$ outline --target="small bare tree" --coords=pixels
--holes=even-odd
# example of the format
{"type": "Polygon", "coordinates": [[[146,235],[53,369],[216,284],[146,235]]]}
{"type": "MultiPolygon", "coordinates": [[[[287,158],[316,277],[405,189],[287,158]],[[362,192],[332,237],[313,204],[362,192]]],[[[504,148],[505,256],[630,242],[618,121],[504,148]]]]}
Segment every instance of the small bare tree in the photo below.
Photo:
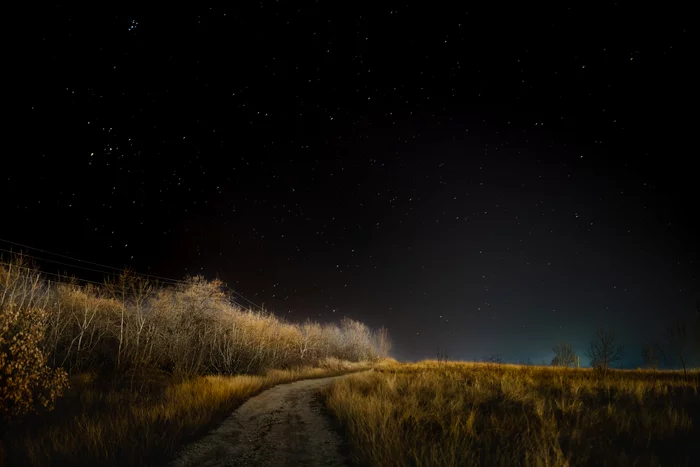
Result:
{"type": "Polygon", "coordinates": [[[576,355],[570,343],[558,343],[553,349],[555,355],[552,361],[552,366],[573,367],[575,364],[576,359],[576,355]]]}
{"type": "Polygon", "coordinates": [[[378,355],[380,358],[384,358],[388,357],[392,346],[391,340],[389,336],[388,329],[382,325],[377,332],[376,337],[376,341],[378,355]]]}
{"type": "Polygon", "coordinates": [[[609,369],[618,365],[622,359],[623,353],[623,347],[616,344],[614,335],[610,332],[600,328],[591,342],[585,354],[591,359],[591,366],[601,373],[603,378],[606,377],[609,369]]]}
{"type": "Polygon", "coordinates": [[[687,359],[687,336],[686,325],[678,319],[677,320],[674,326],[667,328],[666,336],[666,340],[668,344],[668,350],[672,356],[677,357],[682,367],[685,377],[687,377],[687,371],[686,367],[687,359]]]}
{"type": "Polygon", "coordinates": [[[310,356],[312,359],[316,359],[316,354],[321,342],[321,337],[322,329],[320,324],[307,320],[304,324],[300,326],[300,334],[297,344],[299,351],[299,358],[303,361],[308,360],[310,356]]]}

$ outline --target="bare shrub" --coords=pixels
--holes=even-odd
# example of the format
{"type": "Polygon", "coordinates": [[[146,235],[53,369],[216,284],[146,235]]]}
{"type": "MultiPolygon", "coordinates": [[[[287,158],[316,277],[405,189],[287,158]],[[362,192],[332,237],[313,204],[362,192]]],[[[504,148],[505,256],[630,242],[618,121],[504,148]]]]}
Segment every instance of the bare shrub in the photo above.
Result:
{"type": "Polygon", "coordinates": [[[377,358],[376,350],[374,349],[371,330],[363,323],[345,317],[341,321],[342,347],[341,353],[344,358],[351,361],[371,360],[377,358]]]}
{"type": "Polygon", "coordinates": [[[575,365],[576,359],[576,355],[570,343],[558,343],[553,349],[555,355],[552,361],[552,366],[571,367],[575,365]]]}
{"type": "Polygon", "coordinates": [[[52,290],[53,305],[48,313],[47,346],[53,353],[53,363],[64,367],[69,373],[82,371],[97,368],[104,359],[106,351],[101,346],[109,332],[108,322],[110,317],[117,308],[117,303],[111,300],[98,297],[96,288],[92,285],[82,288],[75,284],[56,284],[52,290]]]}
{"type": "Polygon", "coordinates": [[[586,353],[591,360],[591,366],[597,370],[601,374],[604,379],[607,375],[609,370],[617,365],[621,362],[623,354],[623,350],[622,346],[616,344],[615,338],[612,333],[601,328],[592,340],[586,353]]]}
{"type": "Polygon", "coordinates": [[[379,329],[376,334],[376,347],[379,358],[387,358],[391,349],[392,345],[387,328],[382,326],[379,329]]]}
{"type": "Polygon", "coordinates": [[[207,356],[211,354],[211,341],[217,339],[217,325],[228,306],[225,295],[221,290],[221,285],[218,281],[208,282],[198,276],[190,279],[174,288],[160,290],[151,304],[153,320],[162,326],[156,336],[160,349],[160,362],[178,376],[186,377],[205,372],[207,365],[207,356]]]}

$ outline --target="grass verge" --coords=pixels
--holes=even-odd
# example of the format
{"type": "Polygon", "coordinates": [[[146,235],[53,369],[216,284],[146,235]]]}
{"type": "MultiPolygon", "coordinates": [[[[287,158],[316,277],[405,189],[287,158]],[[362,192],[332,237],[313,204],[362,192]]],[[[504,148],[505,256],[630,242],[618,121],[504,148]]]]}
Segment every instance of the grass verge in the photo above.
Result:
{"type": "Polygon", "coordinates": [[[560,466],[587,465],[700,465],[700,394],[700,372],[694,371],[685,379],[681,372],[614,371],[603,381],[592,370],[506,365],[428,361],[415,364],[392,364],[334,382],[324,393],[326,404],[344,426],[350,438],[354,461],[372,466],[507,465],[560,466]]]}
{"type": "Polygon", "coordinates": [[[332,359],[322,363],[321,368],[302,368],[294,370],[271,370],[261,376],[203,376],[179,382],[151,376],[147,382],[143,377],[125,383],[125,387],[108,386],[87,373],[71,379],[72,388],[65,398],[57,402],[56,411],[25,419],[21,424],[14,426],[3,435],[4,457],[6,465],[161,465],[168,461],[181,446],[202,436],[219,423],[247,399],[272,386],[302,379],[325,377],[368,369],[370,363],[351,363],[332,359]]]}

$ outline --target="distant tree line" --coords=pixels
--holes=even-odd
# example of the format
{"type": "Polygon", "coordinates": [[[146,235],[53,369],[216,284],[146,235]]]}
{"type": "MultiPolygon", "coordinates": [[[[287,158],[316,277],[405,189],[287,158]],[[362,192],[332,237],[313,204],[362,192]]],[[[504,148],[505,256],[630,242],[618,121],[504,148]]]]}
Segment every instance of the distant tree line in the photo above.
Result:
{"type": "MultiPolygon", "coordinates": [[[[672,326],[667,327],[663,340],[664,345],[658,340],[651,340],[643,343],[641,352],[645,368],[656,371],[664,361],[669,366],[680,367],[686,378],[688,373],[688,362],[693,351],[700,351],[700,301],[696,303],[695,326],[690,328],[678,318],[672,326]]],[[[601,328],[596,333],[585,352],[586,356],[590,358],[590,366],[599,371],[604,378],[610,369],[620,366],[623,356],[623,347],[617,344],[615,337],[611,332],[601,328]]],[[[578,357],[569,343],[559,343],[553,348],[554,356],[551,362],[553,366],[569,367],[577,366],[578,357]]]]}

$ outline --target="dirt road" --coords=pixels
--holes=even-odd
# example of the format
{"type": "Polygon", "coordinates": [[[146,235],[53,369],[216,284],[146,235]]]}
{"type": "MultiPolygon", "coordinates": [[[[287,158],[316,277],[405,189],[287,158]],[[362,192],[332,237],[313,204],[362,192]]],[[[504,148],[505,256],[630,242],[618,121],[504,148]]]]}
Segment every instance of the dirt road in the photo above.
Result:
{"type": "Polygon", "coordinates": [[[318,391],[338,377],[299,381],[274,387],[247,401],[217,428],[201,440],[188,446],[180,452],[173,464],[174,467],[195,466],[345,466],[349,463],[341,452],[342,440],[331,426],[328,419],[322,412],[322,405],[318,398],[318,391]]]}

